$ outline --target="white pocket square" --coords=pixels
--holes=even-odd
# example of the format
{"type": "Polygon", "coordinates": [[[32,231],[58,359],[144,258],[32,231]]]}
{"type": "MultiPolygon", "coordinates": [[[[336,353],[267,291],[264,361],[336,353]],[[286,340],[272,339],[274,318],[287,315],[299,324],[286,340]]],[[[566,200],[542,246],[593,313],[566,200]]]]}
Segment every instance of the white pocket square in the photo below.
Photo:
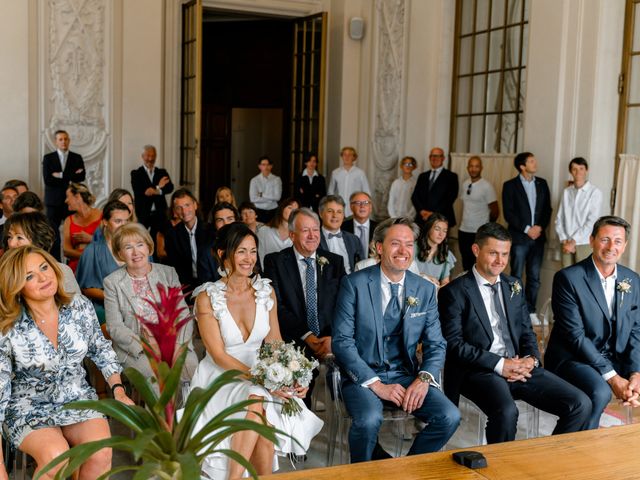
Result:
{"type": "Polygon", "coordinates": [[[423,316],[427,314],[427,312],[413,312],[415,313],[410,313],[410,318],[413,318],[423,316]]]}

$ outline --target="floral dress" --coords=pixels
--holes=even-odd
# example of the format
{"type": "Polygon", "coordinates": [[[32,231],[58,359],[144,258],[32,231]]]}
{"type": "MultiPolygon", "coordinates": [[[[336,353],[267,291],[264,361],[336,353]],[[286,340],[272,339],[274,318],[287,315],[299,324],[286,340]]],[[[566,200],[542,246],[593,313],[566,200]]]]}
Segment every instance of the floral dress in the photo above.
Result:
{"type": "Polygon", "coordinates": [[[100,328],[92,303],[83,295],[75,295],[70,304],[60,308],[58,324],[58,345],[57,350],[47,337],[38,327],[28,312],[24,310],[11,329],[4,335],[0,334],[0,421],[4,422],[4,430],[13,445],[17,448],[30,432],[40,428],[69,425],[95,418],[104,418],[101,414],[92,410],[63,410],[64,405],[72,401],[98,398],[96,392],[87,382],[83,361],[87,356],[99,367],[105,379],[122,370],[110,341],[105,339],[100,328]]]}

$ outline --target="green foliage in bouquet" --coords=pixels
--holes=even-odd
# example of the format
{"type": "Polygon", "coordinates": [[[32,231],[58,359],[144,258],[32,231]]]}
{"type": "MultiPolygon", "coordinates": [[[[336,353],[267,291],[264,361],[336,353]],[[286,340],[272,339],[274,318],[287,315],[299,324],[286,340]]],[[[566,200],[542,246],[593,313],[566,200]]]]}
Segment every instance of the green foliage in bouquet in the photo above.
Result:
{"type": "Polygon", "coordinates": [[[236,370],[225,372],[206,388],[194,388],[186,400],[182,414],[178,420],[176,413],[176,400],[181,384],[181,374],[188,350],[185,343],[176,351],[176,339],[180,330],[192,317],[180,319],[185,307],[179,307],[184,296],[179,287],[166,287],[158,283],[159,302],[149,301],[157,314],[158,322],[152,322],[139,316],[138,320],[146,327],[140,341],[154,373],[154,380],[158,386],[159,396],[150,381],[135,369],[127,368],[125,374],[144,402],[144,407],[126,405],[114,399],[88,400],[72,402],[64,407],[72,409],[93,409],[119,422],[133,432],[133,438],[126,436],[116,436],[75,446],[47,464],[36,476],[36,480],[61,462],[67,462],[57,473],[55,478],[68,478],[92,455],[104,447],[129,453],[136,464],[115,467],[97,479],[106,479],[115,474],[126,471],[135,472],[133,480],[162,479],[200,479],[201,465],[206,456],[215,453],[221,453],[243,465],[253,477],[257,478],[257,472],[246,459],[232,450],[219,448],[220,443],[237,432],[250,430],[275,443],[277,430],[270,426],[241,418],[231,418],[240,412],[246,412],[248,406],[262,400],[247,400],[230,405],[213,418],[194,435],[195,424],[211,398],[223,387],[230,383],[240,381],[241,372],[236,370]]]}

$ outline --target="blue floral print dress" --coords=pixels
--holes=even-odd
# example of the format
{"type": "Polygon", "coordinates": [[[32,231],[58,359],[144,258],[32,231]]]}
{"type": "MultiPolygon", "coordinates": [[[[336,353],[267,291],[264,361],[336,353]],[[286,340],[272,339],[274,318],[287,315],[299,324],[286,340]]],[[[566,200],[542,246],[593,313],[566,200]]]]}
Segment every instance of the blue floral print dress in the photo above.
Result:
{"type": "Polygon", "coordinates": [[[69,425],[95,418],[104,418],[100,413],[90,410],[63,410],[64,405],[72,401],[98,398],[96,392],[87,382],[83,361],[88,356],[101,371],[105,379],[122,370],[110,341],[105,339],[99,325],[92,303],[83,295],[75,295],[70,304],[60,308],[58,324],[58,345],[57,350],[47,337],[38,327],[28,312],[24,309],[12,329],[0,337],[0,422],[4,422],[4,430],[13,445],[17,448],[30,432],[40,428],[69,425]]]}

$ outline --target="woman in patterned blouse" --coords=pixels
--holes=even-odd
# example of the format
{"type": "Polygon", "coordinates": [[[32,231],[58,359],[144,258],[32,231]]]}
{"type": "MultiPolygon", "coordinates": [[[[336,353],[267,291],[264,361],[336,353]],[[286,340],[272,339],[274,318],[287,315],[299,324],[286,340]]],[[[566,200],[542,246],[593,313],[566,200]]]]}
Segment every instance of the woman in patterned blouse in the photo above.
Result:
{"type": "MultiPolygon", "coordinates": [[[[91,302],[81,295],[69,296],[62,287],[62,273],[53,257],[42,249],[30,245],[9,250],[0,260],[0,376],[0,417],[11,444],[35,459],[38,470],[72,446],[108,437],[110,432],[107,420],[100,414],[91,410],[67,410],[63,407],[70,402],[85,399],[98,399],[95,390],[88,384],[83,366],[84,357],[88,357],[98,366],[111,388],[115,398],[124,403],[132,404],[121,383],[120,366],[110,343],[102,334],[91,302]]],[[[111,450],[103,449],[88,459],[79,469],[79,479],[95,479],[111,468],[111,450]]],[[[8,479],[4,464],[0,462],[0,480],[8,479]]]]}

